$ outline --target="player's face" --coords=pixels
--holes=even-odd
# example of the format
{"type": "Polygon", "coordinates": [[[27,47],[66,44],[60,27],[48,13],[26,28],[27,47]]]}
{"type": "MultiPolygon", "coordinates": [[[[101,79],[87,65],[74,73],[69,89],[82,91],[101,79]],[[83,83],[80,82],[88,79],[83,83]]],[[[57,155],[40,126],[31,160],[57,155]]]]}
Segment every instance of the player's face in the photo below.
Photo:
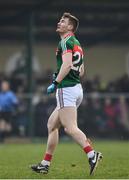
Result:
{"type": "Polygon", "coordinates": [[[71,31],[71,24],[69,23],[69,19],[67,18],[61,18],[59,22],[57,23],[57,27],[56,32],[61,33],[68,33],[66,32],[71,31]]]}

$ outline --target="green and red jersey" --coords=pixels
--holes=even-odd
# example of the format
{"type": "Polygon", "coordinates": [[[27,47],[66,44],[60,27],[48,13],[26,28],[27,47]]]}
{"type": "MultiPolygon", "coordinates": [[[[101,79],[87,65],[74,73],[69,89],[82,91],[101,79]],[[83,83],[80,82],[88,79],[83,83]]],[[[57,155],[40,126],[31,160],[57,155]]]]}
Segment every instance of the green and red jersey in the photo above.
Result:
{"type": "MultiPolygon", "coordinates": [[[[74,35],[74,34],[71,33],[69,34],[59,42],[56,53],[57,63],[57,72],[59,72],[62,64],[63,63],[62,56],[64,54],[68,52],[71,52],[72,54],[72,58],[73,66],[70,71],[65,77],[62,81],[58,86],[58,88],[69,87],[75,86],[76,84],[80,83],[79,70],[79,69],[83,62],[83,51],[79,42],[74,35]]],[[[66,60],[67,62],[67,59],[66,60]]]]}

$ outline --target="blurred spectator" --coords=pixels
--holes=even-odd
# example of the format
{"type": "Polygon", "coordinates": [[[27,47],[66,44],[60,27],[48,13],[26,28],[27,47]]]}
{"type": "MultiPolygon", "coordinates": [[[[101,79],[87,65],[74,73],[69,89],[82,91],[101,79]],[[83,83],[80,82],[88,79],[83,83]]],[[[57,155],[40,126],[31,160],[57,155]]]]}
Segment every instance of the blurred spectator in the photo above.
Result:
{"type": "Polygon", "coordinates": [[[18,88],[17,95],[17,96],[19,100],[19,105],[17,111],[17,121],[15,129],[16,127],[16,134],[18,129],[18,134],[21,138],[22,137],[26,136],[27,132],[28,119],[27,116],[27,98],[23,96],[24,94],[24,88],[25,87],[21,86],[18,88]]]}
{"type": "Polygon", "coordinates": [[[51,100],[50,97],[48,102],[48,96],[44,96],[44,94],[41,98],[40,96],[40,100],[38,104],[36,104],[35,109],[35,117],[34,115],[35,119],[34,117],[35,121],[34,120],[35,127],[34,125],[35,129],[35,136],[47,136],[47,122],[49,115],[53,110],[55,106],[54,103],[55,105],[55,98],[51,96],[51,100]]]}
{"type": "Polygon", "coordinates": [[[4,80],[1,83],[0,101],[0,137],[1,141],[3,141],[6,134],[10,134],[12,130],[12,116],[15,110],[15,108],[18,104],[18,100],[15,94],[10,90],[10,86],[8,81],[4,80]]]}
{"type": "Polygon", "coordinates": [[[116,87],[117,87],[116,91],[121,92],[129,92],[129,76],[126,74],[124,75],[117,81],[116,82],[116,87]]]}
{"type": "MultiPolygon", "coordinates": [[[[84,132],[88,130],[90,136],[94,135],[100,137],[109,137],[110,134],[113,137],[120,136],[124,136],[129,137],[129,98],[126,97],[126,93],[129,93],[129,75],[124,75],[118,79],[108,82],[103,82],[98,75],[97,75],[92,78],[88,80],[86,76],[82,79],[84,90],[86,96],[83,101],[81,106],[79,109],[80,117],[79,126],[84,132]],[[109,93],[109,97],[110,97],[110,93],[120,93],[124,95],[126,99],[119,98],[114,100],[111,98],[107,98],[104,93],[109,93]]],[[[48,115],[52,109],[55,103],[52,97],[48,99],[46,95],[46,90],[47,84],[51,81],[51,77],[47,75],[52,73],[51,69],[47,69],[43,72],[38,74],[33,74],[35,82],[34,91],[33,95],[31,97],[27,92],[27,80],[25,76],[21,76],[17,74],[17,76],[11,75],[8,78],[10,82],[10,87],[18,96],[19,101],[19,105],[17,109],[17,113],[16,120],[13,124],[13,132],[17,135],[24,136],[28,135],[28,129],[30,125],[28,119],[28,103],[27,105],[28,98],[32,98],[33,113],[34,123],[35,125],[34,130],[35,130],[34,134],[37,136],[46,136],[47,134],[46,122],[48,115]]],[[[3,121],[0,120],[0,138],[5,134],[1,128],[3,128],[3,121]]],[[[2,73],[0,75],[0,82],[2,82],[6,75],[2,73]]],[[[12,122],[11,126],[7,126],[12,128],[12,122]]],[[[6,127],[5,129],[10,129],[6,127]]],[[[9,117],[12,119],[12,116],[9,117]]],[[[4,92],[2,91],[0,94],[4,92]]]]}
{"type": "Polygon", "coordinates": [[[120,101],[120,105],[121,119],[121,123],[129,132],[129,112],[128,114],[129,110],[129,107],[124,96],[120,96],[120,100],[118,101],[120,101]]]}
{"type": "Polygon", "coordinates": [[[93,78],[92,83],[92,87],[94,92],[98,92],[96,91],[100,90],[101,83],[100,76],[99,75],[95,75],[93,78]]]}
{"type": "Polygon", "coordinates": [[[112,82],[112,81],[108,83],[107,86],[107,90],[105,91],[112,93],[116,92],[117,87],[116,86],[116,82],[112,82]]]}
{"type": "Polygon", "coordinates": [[[85,133],[87,133],[87,129],[88,130],[88,134],[89,136],[94,135],[96,135],[94,129],[96,128],[96,124],[94,120],[93,106],[91,100],[91,99],[86,97],[85,99],[84,97],[81,105],[79,108],[78,113],[80,118],[79,119],[79,123],[78,121],[79,125],[78,123],[80,129],[85,133]]]}
{"type": "Polygon", "coordinates": [[[109,134],[109,136],[113,136],[115,132],[116,124],[116,113],[114,105],[111,99],[112,98],[106,97],[104,101],[104,109],[106,124],[106,128],[109,134]]]}
{"type": "Polygon", "coordinates": [[[103,107],[101,103],[101,98],[100,100],[97,96],[96,99],[94,96],[92,100],[93,107],[92,112],[94,116],[94,120],[96,124],[96,131],[100,137],[103,137],[106,131],[106,122],[105,115],[103,109],[103,107]]]}

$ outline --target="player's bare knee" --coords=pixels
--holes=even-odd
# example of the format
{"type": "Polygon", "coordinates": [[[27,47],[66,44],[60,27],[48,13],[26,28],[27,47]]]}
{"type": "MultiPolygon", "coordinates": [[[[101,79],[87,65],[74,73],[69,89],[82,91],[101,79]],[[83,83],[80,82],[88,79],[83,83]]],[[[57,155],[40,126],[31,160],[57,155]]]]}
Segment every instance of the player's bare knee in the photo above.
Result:
{"type": "Polygon", "coordinates": [[[52,130],[52,125],[49,121],[49,119],[47,125],[48,132],[51,132],[52,130]]]}
{"type": "Polygon", "coordinates": [[[47,124],[48,132],[49,133],[50,133],[55,130],[53,123],[50,123],[49,120],[47,124]]]}

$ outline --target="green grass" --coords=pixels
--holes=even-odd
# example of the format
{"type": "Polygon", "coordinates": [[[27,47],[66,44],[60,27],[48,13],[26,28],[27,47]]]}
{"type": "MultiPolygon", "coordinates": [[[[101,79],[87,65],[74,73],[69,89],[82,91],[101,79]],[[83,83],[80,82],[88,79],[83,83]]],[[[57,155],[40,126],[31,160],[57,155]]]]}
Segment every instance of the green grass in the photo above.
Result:
{"type": "Polygon", "coordinates": [[[129,142],[125,141],[126,142],[110,141],[97,141],[94,146],[96,150],[102,151],[104,157],[97,170],[94,176],[89,176],[89,168],[87,158],[79,146],[73,143],[63,143],[59,144],[57,148],[54,156],[52,165],[48,175],[37,174],[29,169],[29,165],[35,163],[40,162],[40,161],[45,150],[46,145],[36,144],[8,144],[0,145],[0,178],[14,178],[18,179],[20,178],[37,179],[41,178],[46,179],[88,179],[112,178],[127,179],[129,178],[129,142]]]}

